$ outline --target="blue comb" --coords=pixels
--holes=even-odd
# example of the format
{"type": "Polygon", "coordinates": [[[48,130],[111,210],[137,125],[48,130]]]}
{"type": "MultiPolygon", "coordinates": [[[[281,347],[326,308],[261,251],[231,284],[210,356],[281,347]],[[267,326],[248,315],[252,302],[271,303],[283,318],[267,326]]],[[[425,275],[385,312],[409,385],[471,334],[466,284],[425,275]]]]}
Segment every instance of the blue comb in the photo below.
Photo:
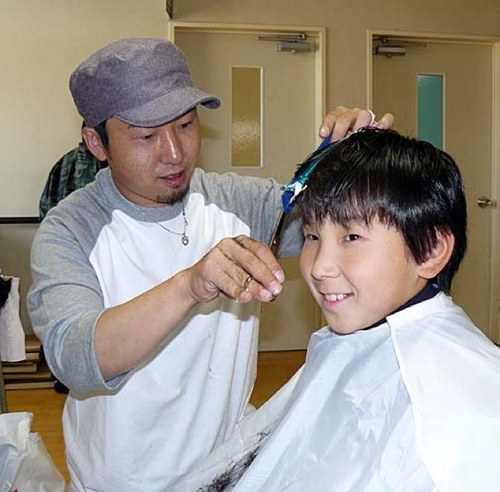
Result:
{"type": "MultiPolygon", "coordinates": [[[[322,155],[321,152],[302,173],[295,177],[286,185],[282,186],[283,193],[282,194],[282,204],[284,213],[289,213],[293,208],[295,199],[305,187],[309,177],[321,159],[322,155]]],[[[330,135],[321,142],[316,151],[319,152],[327,147],[330,143],[330,135]]]]}

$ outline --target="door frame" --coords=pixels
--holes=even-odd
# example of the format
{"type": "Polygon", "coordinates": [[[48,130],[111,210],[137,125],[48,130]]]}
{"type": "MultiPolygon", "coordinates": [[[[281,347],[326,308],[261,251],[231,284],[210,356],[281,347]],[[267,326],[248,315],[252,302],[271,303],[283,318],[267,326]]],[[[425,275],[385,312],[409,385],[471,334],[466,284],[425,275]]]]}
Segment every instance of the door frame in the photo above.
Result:
{"type": "MultiPolygon", "coordinates": [[[[319,126],[325,113],[326,103],[326,28],[322,27],[279,25],[281,26],[272,25],[227,23],[190,22],[170,20],[167,25],[167,39],[175,44],[176,32],[217,33],[269,35],[282,35],[302,33],[313,36],[317,39],[317,45],[314,58],[315,71],[314,106],[314,118],[319,126]]],[[[317,329],[325,325],[325,321],[322,314],[321,308],[315,303],[313,326],[317,329]]],[[[316,145],[321,144],[321,139],[315,131],[315,137],[316,145]]]]}
{"type": "MultiPolygon", "coordinates": [[[[409,40],[439,42],[457,44],[479,44],[491,46],[492,50],[492,98],[493,102],[492,115],[492,169],[491,174],[492,194],[491,198],[500,204],[500,38],[496,37],[460,35],[454,35],[406,31],[367,30],[366,56],[367,64],[367,103],[370,108],[373,103],[373,65],[372,61],[373,37],[377,35],[403,38],[409,40]]],[[[489,336],[495,343],[500,344],[500,212],[497,205],[491,215],[490,274],[489,327],[489,336]]],[[[466,124],[474,124],[474,122],[466,122],[466,124]]]]}

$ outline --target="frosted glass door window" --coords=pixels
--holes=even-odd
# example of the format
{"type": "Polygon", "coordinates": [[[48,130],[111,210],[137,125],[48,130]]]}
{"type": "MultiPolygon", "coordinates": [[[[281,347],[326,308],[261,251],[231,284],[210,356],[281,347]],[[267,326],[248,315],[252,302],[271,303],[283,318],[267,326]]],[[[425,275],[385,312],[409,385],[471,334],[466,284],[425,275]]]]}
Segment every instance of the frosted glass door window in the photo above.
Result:
{"type": "Polygon", "coordinates": [[[231,152],[232,166],[238,167],[242,166],[261,167],[262,159],[262,69],[258,67],[231,67],[231,152]]]}

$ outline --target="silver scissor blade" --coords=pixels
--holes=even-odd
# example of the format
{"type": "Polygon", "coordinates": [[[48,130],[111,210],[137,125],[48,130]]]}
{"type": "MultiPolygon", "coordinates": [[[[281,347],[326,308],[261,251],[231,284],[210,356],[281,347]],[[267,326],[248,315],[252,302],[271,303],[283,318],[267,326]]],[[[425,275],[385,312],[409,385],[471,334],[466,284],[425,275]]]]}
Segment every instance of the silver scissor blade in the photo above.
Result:
{"type": "Polygon", "coordinates": [[[268,244],[269,247],[276,257],[280,243],[283,226],[285,219],[285,214],[283,210],[282,210],[275,225],[274,229],[268,244]]]}

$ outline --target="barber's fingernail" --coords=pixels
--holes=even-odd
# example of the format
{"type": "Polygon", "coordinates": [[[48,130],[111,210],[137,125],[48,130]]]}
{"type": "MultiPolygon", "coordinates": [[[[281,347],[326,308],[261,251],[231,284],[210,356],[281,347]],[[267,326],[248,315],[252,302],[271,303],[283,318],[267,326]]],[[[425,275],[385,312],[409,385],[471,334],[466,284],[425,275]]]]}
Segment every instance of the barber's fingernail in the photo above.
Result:
{"type": "Polygon", "coordinates": [[[330,134],[330,129],[326,126],[324,126],[320,128],[319,132],[321,136],[321,137],[325,138],[326,137],[330,134]]]}
{"type": "Polygon", "coordinates": [[[278,282],[272,282],[270,285],[270,289],[272,293],[272,294],[277,295],[281,292],[282,288],[282,284],[278,282]]]}
{"type": "Polygon", "coordinates": [[[285,281],[285,276],[283,271],[282,270],[278,270],[274,272],[273,272],[278,281],[282,283],[285,281]]]}
{"type": "Polygon", "coordinates": [[[247,291],[243,291],[238,297],[236,300],[236,302],[240,302],[245,303],[250,301],[253,297],[251,293],[247,291]]]}
{"type": "Polygon", "coordinates": [[[267,302],[271,301],[272,300],[274,296],[269,291],[265,290],[264,289],[261,293],[260,297],[262,301],[267,302]]]}

